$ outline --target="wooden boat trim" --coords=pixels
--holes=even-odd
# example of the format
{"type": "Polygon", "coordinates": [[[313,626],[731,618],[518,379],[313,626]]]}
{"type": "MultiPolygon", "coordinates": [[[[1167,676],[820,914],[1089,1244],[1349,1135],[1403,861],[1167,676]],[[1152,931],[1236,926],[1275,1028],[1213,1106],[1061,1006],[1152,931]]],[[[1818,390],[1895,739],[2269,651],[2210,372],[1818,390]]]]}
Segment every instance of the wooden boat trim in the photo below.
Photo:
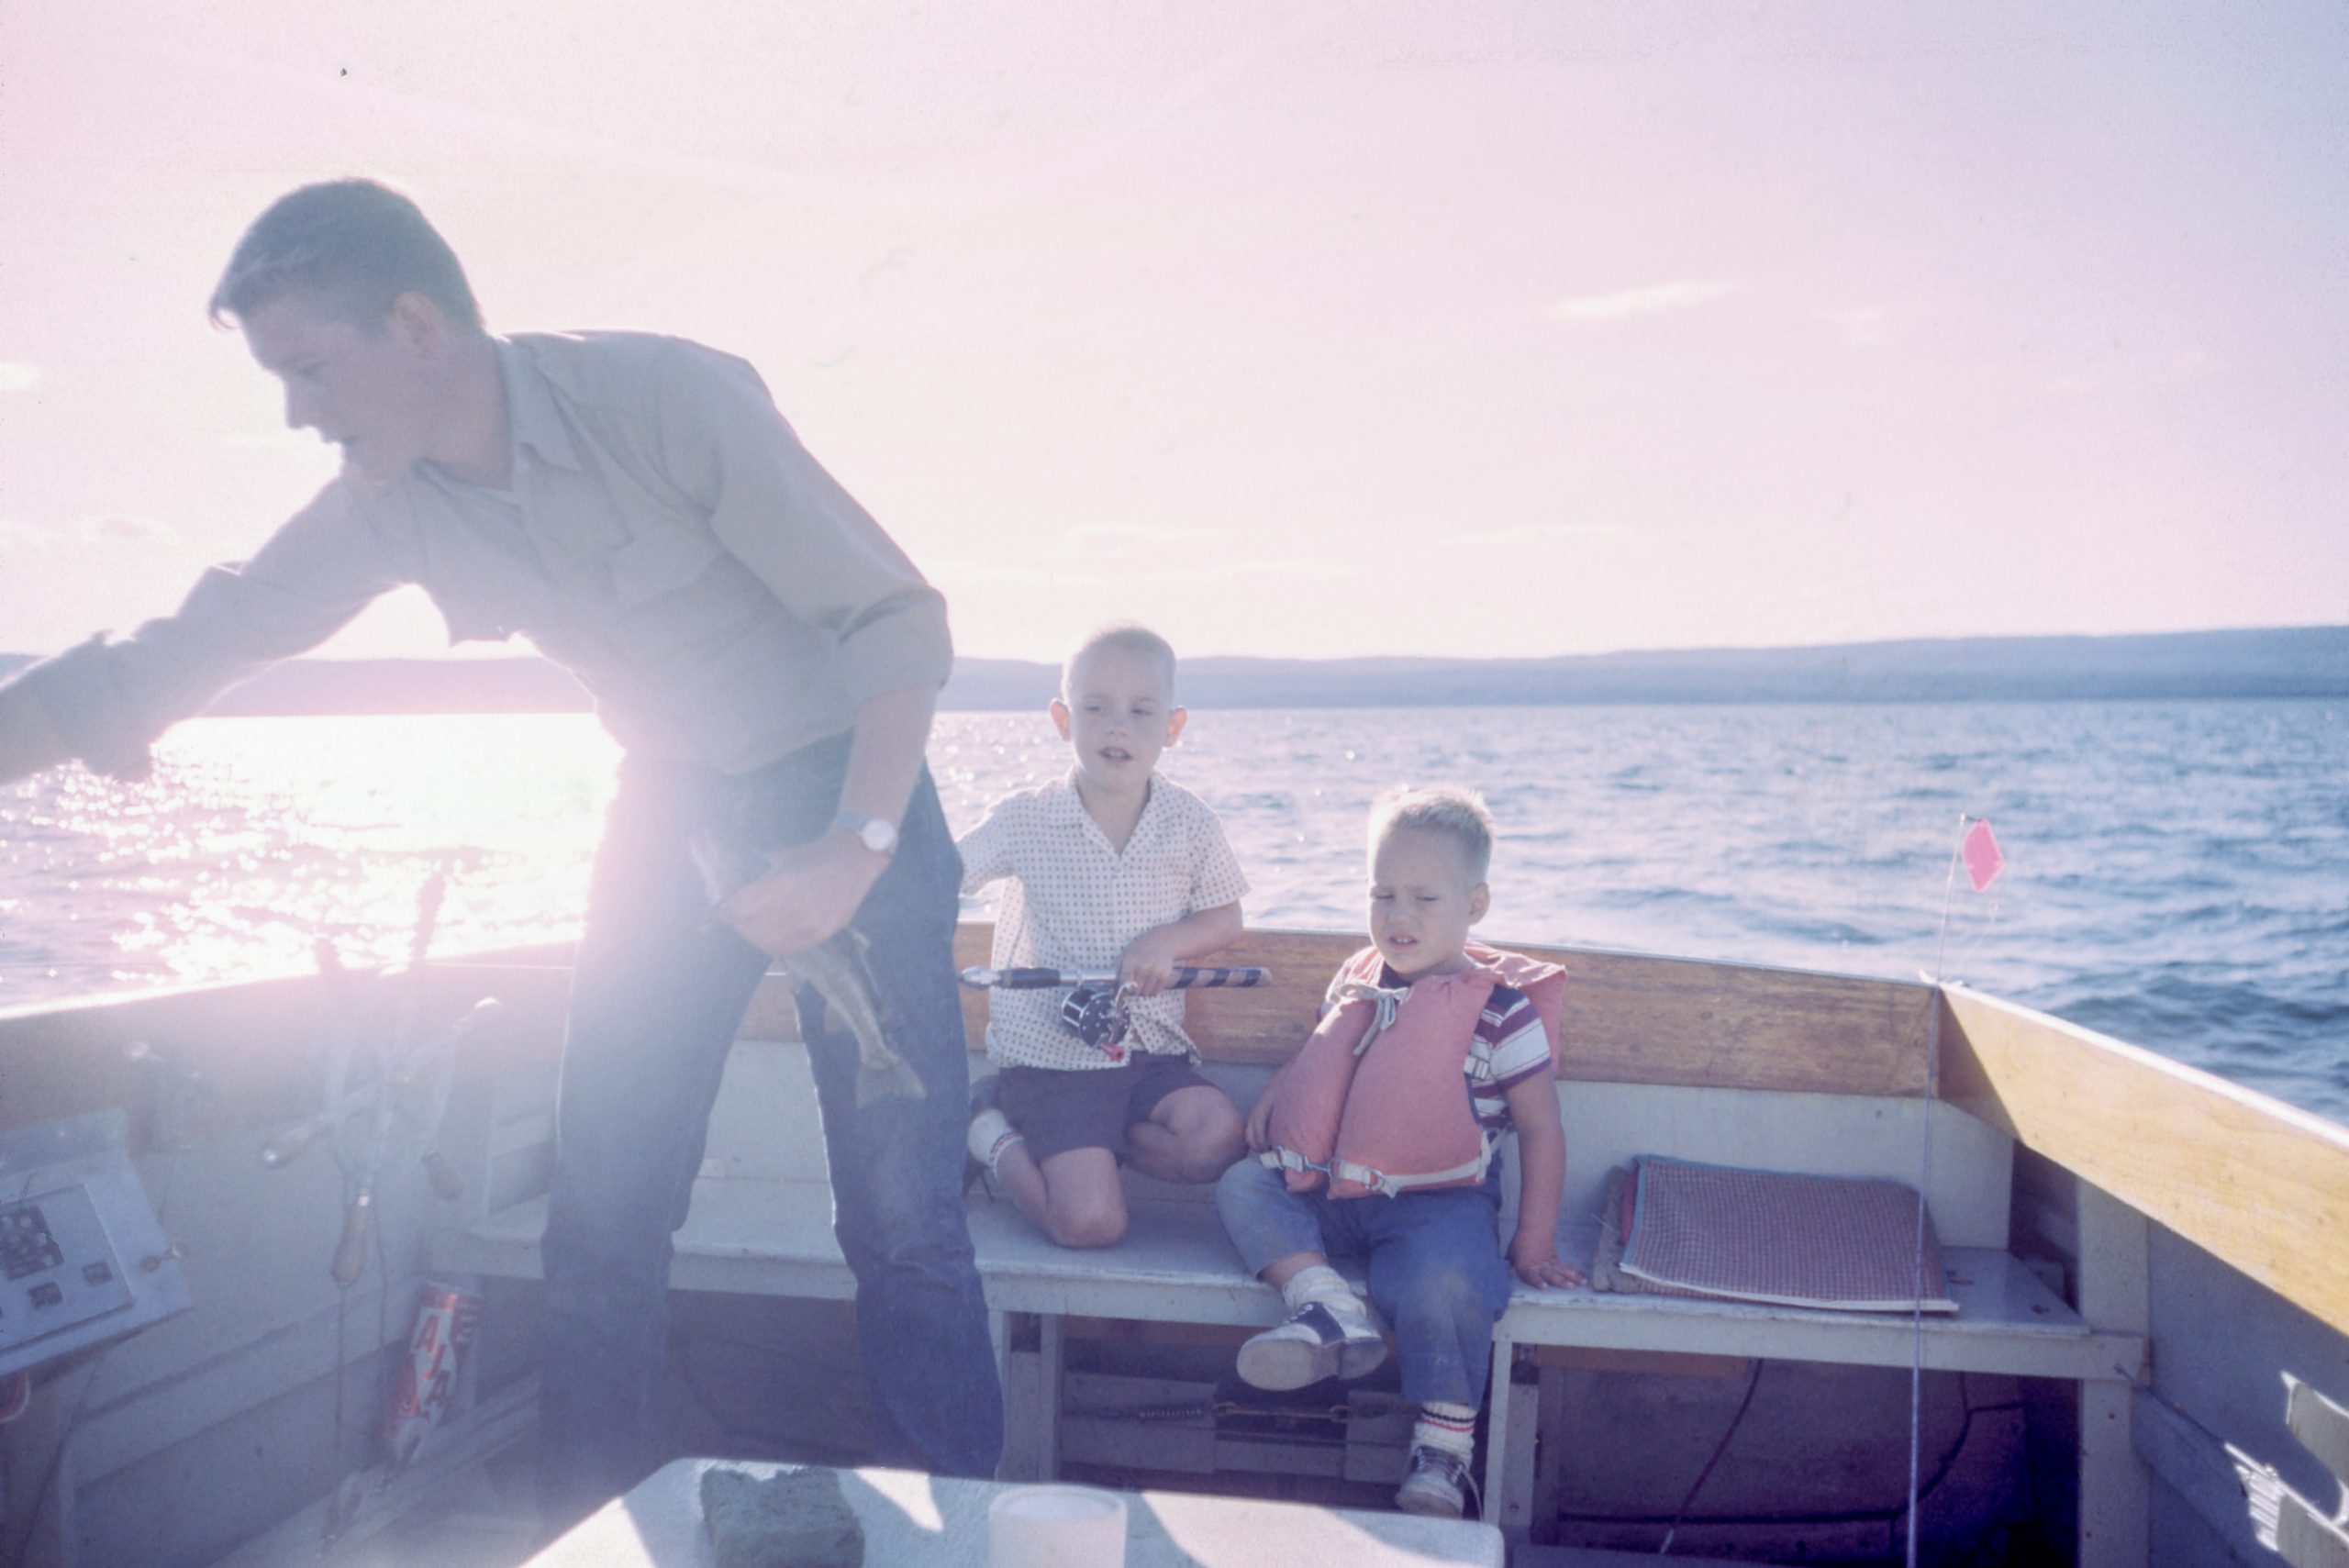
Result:
{"type": "MultiPolygon", "coordinates": [[[[2155,1054],[1977,993],[1953,990],[1936,1008],[1923,984],[1578,949],[1527,947],[1570,968],[1562,1079],[1887,1095],[1932,1092],[1924,1029],[1939,1018],[1940,1095],[2191,1241],[2337,1329],[2349,1329],[2349,1255],[2322,1239],[2349,1232],[2349,1130],[2155,1054]]],[[[306,1051],[340,1023],[315,975],[162,992],[58,1007],[0,1010],[0,1127],[17,1127],[111,1105],[149,1106],[156,1064],[130,1061],[125,1047],[143,1040],[206,1080],[200,1120],[217,1125],[298,1115],[306,1051]]],[[[1196,1036],[1218,1060],[1264,1064],[1286,1059],[1309,1026],[1324,978],[1360,941],[1351,934],[1253,931],[1230,953],[1232,962],[1267,962],[1277,981],[1261,991],[1200,993],[1192,999],[1196,1036]]],[[[451,1018],[480,995],[503,995],[531,1020],[464,1063],[468,1075],[555,1060],[569,949],[551,947],[438,963],[429,972],[426,1017],[451,1018]]],[[[745,1039],[796,1039],[788,986],[780,977],[763,987],[742,1029],[745,1039]]],[[[967,922],[957,934],[958,962],[985,962],[992,928],[967,922]]],[[[983,1041],[985,998],[973,992],[964,998],[971,1045],[983,1041]]]]}
{"type": "MultiPolygon", "coordinates": [[[[1932,990],[1921,984],[1731,963],[1509,942],[1513,950],[1559,962],[1569,970],[1559,1077],[1575,1080],[1873,1095],[1912,1095],[1931,1092],[1927,1032],[1933,1021],[1932,990]]],[[[1215,957],[1219,963],[1264,965],[1275,977],[1263,988],[1195,992],[1188,1000],[1189,1029],[1208,1059],[1268,1066],[1285,1061],[1310,1032],[1328,978],[1364,941],[1359,935],[1297,930],[1253,930],[1215,957]]],[[[773,981],[760,993],[743,1027],[743,1038],[792,1040],[797,1032],[786,986],[773,981]]],[[[957,931],[957,966],[988,962],[992,925],[967,921],[957,931]]],[[[975,1051],[984,1041],[985,996],[973,991],[964,996],[967,1036],[975,1051]]]]}
{"type": "Polygon", "coordinates": [[[2266,1286],[2335,1330],[2349,1331],[2349,1250],[2338,1242],[2349,1230],[2349,1129],[2169,1059],[1994,997],[1954,988],[1943,994],[1942,1096],[2266,1286]]]}

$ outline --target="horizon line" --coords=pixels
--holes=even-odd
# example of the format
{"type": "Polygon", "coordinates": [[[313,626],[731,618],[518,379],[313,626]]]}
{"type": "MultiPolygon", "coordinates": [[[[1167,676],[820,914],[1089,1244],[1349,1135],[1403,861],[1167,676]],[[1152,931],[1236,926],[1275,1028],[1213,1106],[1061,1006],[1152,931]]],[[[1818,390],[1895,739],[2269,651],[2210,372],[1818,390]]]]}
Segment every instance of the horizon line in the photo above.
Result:
{"type": "MultiPolygon", "coordinates": [[[[1653,646],[1530,655],[1491,655],[1419,652],[1323,655],[1215,652],[1180,654],[1186,665],[1216,660],[1290,663],[1401,662],[1444,662],[1494,665],[1531,665],[1570,660],[1684,654],[1758,654],[1957,644],[2057,641],[2113,642],[2133,639],[2181,639],[2232,635],[2349,634],[2349,621],[2283,625],[2235,625],[2147,631],[1956,633],[1776,644],[1751,643],[1653,646]]],[[[470,662],[542,662],[563,668],[543,653],[529,650],[454,654],[455,646],[439,652],[376,655],[296,654],[272,666],[470,662]]],[[[1058,665],[1061,658],[955,651],[955,660],[1004,664],[1058,665]]],[[[54,655],[28,651],[0,651],[0,661],[39,661],[54,655]]]]}

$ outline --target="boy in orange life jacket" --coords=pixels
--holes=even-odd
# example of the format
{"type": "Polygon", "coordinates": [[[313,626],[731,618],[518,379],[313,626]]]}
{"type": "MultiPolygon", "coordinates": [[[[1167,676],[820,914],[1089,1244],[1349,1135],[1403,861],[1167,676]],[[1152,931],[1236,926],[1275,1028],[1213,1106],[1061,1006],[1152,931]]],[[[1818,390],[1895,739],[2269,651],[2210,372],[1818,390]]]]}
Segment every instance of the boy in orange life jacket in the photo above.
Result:
{"type": "Polygon", "coordinates": [[[1371,1299],[1393,1326],[1404,1395],[1422,1405],[1397,1505],[1407,1511],[1458,1517],[1464,1511],[1475,1418],[1485,1395],[1493,1326],[1508,1300],[1511,1270],[1533,1285],[1566,1289],[1585,1282],[1555,1254],[1554,1233],[1564,1174],[1564,1141],[1551,1071],[1562,970],[1469,941],[1470,928],[1486,915],[1493,818],[1475,794],[1450,787],[1399,792],[1375,807],[1370,830],[1369,948],[1349,960],[1330,986],[1320,1027],[1268,1085],[1246,1122],[1247,1144],[1259,1157],[1236,1163],[1218,1185],[1219,1216],[1247,1266],[1281,1291],[1294,1316],[1241,1346],[1238,1372],[1252,1385],[1277,1390],[1368,1373],[1383,1362],[1386,1347],[1363,1304],[1328,1262],[1331,1253],[1366,1261],[1371,1299]],[[1512,1128],[1520,1138],[1520,1220],[1503,1262],[1495,1148],[1512,1128]]]}
{"type": "Polygon", "coordinates": [[[1163,637],[1127,624],[1095,631],[1070,656],[1051,717],[1076,755],[1065,778],[1004,798],[961,842],[966,895],[998,878],[1009,878],[993,940],[994,966],[1115,971],[1129,989],[1129,1034],[1110,1053],[1088,1044],[1062,1021],[1060,991],[992,992],[986,1051],[1002,1073],[975,1085],[967,1146],[972,1166],[990,1169],[1017,1207],[1058,1245],[1106,1248],[1121,1239],[1128,1219],[1117,1167],[1121,1159],[1162,1181],[1211,1182],[1242,1152],[1241,1118],[1228,1095],[1195,1071],[1196,1051],[1183,1028],[1183,992],[1170,989],[1174,966],[1227,945],[1240,937],[1245,880],[1212,811],[1192,793],[1153,772],[1161,751],[1176,740],[1187,716],[1174,701],[1174,653],[1163,637]]]}

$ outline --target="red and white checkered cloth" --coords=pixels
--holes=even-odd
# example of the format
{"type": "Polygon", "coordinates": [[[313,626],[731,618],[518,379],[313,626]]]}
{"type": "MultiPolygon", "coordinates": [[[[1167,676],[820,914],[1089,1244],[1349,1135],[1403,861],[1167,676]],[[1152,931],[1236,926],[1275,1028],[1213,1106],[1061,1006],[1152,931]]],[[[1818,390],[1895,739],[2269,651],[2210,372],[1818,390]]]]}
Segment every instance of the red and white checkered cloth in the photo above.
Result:
{"type": "Polygon", "coordinates": [[[1898,1182],[1755,1171],[1644,1156],[1634,1162],[1627,1181],[1609,1183],[1609,1205],[1598,1273],[1600,1287],[1849,1311],[1908,1311],[1919,1304],[1920,1277],[1923,1311],[1954,1314],[1931,1217],[1925,1214],[1921,1238],[1917,1189],[1898,1182]]]}

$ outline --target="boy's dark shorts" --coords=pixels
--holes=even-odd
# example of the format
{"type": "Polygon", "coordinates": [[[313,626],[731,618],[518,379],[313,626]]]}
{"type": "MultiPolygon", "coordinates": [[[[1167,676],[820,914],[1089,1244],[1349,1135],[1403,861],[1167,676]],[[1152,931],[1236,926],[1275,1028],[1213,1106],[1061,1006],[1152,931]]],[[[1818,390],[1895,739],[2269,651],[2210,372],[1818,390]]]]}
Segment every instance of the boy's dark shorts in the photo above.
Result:
{"type": "Polygon", "coordinates": [[[1105,1148],[1122,1162],[1128,1151],[1127,1128],[1148,1119],[1158,1104],[1174,1092],[1197,1085],[1214,1086],[1182,1055],[1140,1052],[1125,1064],[1114,1067],[1061,1070],[1019,1066],[1007,1067],[1000,1075],[996,1103],[1012,1126],[1027,1140],[1029,1154],[1039,1162],[1055,1154],[1085,1148],[1105,1148]]]}

